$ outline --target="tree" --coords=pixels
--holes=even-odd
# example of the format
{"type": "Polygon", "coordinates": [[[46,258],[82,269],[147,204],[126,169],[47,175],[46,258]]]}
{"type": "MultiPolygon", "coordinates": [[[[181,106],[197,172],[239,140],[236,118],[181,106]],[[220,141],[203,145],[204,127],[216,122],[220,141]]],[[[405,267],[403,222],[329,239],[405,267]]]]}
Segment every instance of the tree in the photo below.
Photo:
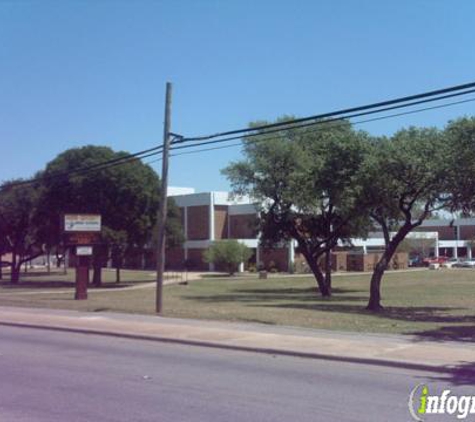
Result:
{"type": "Polygon", "coordinates": [[[449,171],[446,179],[447,185],[446,190],[451,193],[450,210],[456,212],[464,214],[469,214],[475,212],[475,117],[465,117],[449,122],[445,129],[445,138],[448,148],[446,159],[449,164],[449,171]]]}
{"type": "Polygon", "coordinates": [[[19,179],[4,183],[0,188],[0,243],[3,248],[3,252],[10,252],[12,255],[11,268],[11,283],[16,285],[19,281],[20,268],[22,264],[31,260],[43,253],[43,246],[38,237],[38,233],[36,227],[33,222],[36,214],[39,195],[39,191],[36,187],[28,185],[18,186],[15,187],[14,184],[23,181],[19,179]]]}
{"type": "Polygon", "coordinates": [[[374,268],[370,285],[370,298],[366,309],[373,311],[382,311],[380,288],[381,281],[390,261],[400,244],[413,229],[417,227],[434,212],[446,206],[447,196],[445,182],[448,170],[447,159],[447,147],[443,134],[436,129],[410,128],[397,132],[393,137],[376,139],[373,143],[371,153],[367,155],[361,173],[362,184],[365,188],[361,200],[362,207],[369,209],[371,217],[377,229],[382,231],[385,243],[384,251],[374,268]]]}
{"type": "Polygon", "coordinates": [[[112,262],[112,266],[116,269],[116,283],[120,283],[120,270],[123,264],[124,256],[127,247],[128,237],[126,230],[112,230],[106,227],[102,231],[102,238],[105,243],[109,246],[110,250],[110,257],[112,262]]]}
{"type": "MultiPolygon", "coordinates": [[[[365,216],[364,209],[357,205],[361,191],[357,176],[367,148],[367,136],[363,132],[354,132],[349,122],[344,121],[337,124],[323,124],[316,129],[290,129],[281,131],[278,136],[261,134],[257,137],[244,139],[244,160],[233,163],[223,171],[231,182],[234,193],[238,195],[247,194],[261,203],[261,228],[263,240],[272,244],[280,241],[297,240],[298,250],[305,258],[316,279],[321,294],[325,297],[331,295],[330,251],[340,242],[348,243],[351,237],[360,236],[366,231],[368,220],[365,216]],[[326,255],[325,275],[318,264],[319,258],[326,255]]],[[[290,120],[287,117],[278,121],[290,120]]]]}
{"type": "Polygon", "coordinates": [[[144,164],[139,160],[130,161],[95,171],[72,173],[63,177],[57,176],[80,168],[97,165],[106,161],[118,159],[128,156],[126,152],[115,152],[108,147],[96,146],[86,146],[68,150],[62,153],[48,164],[44,173],[44,193],[42,197],[41,211],[46,230],[55,240],[56,245],[60,243],[59,220],[62,213],[96,213],[102,216],[103,234],[103,244],[96,248],[93,263],[94,271],[93,282],[96,286],[101,284],[100,271],[109,257],[112,250],[116,268],[120,269],[126,246],[142,249],[152,241],[152,230],[155,225],[159,201],[159,178],[150,166],[144,164]]]}
{"type": "Polygon", "coordinates": [[[245,245],[235,240],[220,240],[212,243],[210,247],[204,252],[204,260],[209,263],[213,263],[226,269],[230,276],[232,275],[238,270],[239,264],[247,261],[252,254],[250,249],[245,245]]]}

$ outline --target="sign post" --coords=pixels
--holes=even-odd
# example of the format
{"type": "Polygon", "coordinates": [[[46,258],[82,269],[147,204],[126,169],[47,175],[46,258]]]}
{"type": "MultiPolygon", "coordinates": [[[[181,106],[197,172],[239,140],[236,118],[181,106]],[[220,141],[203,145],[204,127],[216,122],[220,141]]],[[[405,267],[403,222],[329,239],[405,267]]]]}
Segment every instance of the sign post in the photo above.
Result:
{"type": "Polygon", "coordinates": [[[75,300],[87,300],[87,289],[89,282],[89,274],[90,258],[93,253],[93,245],[100,242],[101,222],[101,216],[96,214],[65,214],[63,222],[64,244],[76,247],[76,261],[75,300]]]}

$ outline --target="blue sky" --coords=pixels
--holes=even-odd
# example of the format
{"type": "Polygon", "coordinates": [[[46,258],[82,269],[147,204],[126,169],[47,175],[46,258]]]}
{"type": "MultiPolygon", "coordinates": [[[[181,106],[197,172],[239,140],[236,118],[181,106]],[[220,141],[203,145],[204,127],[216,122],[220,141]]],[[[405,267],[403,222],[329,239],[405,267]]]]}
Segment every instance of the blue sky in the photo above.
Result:
{"type": "MultiPolygon", "coordinates": [[[[361,0],[356,1],[266,0],[179,0],[173,1],[53,0],[0,0],[0,135],[1,153],[0,180],[31,176],[64,149],[88,144],[107,145],[114,149],[135,152],[162,143],[165,82],[173,82],[172,131],[188,136],[244,127],[252,120],[272,120],[284,114],[305,116],[467,82],[475,81],[475,56],[473,46],[473,20],[475,5],[473,1],[412,0],[392,2],[361,0]]],[[[226,190],[229,185],[219,170],[240,157],[240,148],[174,157],[170,165],[170,185],[188,186],[203,190],[226,190]]],[[[443,126],[450,119],[475,113],[475,102],[462,105],[358,126],[374,134],[389,134],[407,125],[443,126]]]]}

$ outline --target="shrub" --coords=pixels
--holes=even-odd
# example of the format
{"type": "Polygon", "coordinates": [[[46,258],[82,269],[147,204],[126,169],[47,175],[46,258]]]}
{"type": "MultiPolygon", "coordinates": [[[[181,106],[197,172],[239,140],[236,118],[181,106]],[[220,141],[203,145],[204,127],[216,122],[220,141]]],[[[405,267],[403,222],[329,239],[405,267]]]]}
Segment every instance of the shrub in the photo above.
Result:
{"type": "Polygon", "coordinates": [[[236,240],[225,240],[221,241],[213,242],[209,249],[204,253],[204,262],[213,263],[226,269],[226,271],[232,276],[238,269],[239,264],[248,260],[252,253],[250,249],[236,240]]]}

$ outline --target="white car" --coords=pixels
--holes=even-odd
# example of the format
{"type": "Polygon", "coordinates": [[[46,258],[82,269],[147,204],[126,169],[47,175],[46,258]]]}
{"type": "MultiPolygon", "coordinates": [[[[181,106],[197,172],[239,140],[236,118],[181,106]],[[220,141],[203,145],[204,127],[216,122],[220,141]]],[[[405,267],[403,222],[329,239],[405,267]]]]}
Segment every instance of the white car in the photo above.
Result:
{"type": "Polygon", "coordinates": [[[475,259],[467,259],[461,263],[461,266],[465,268],[475,268],[475,259]]]}
{"type": "Polygon", "coordinates": [[[461,261],[457,258],[450,258],[450,259],[443,263],[442,264],[441,266],[445,268],[449,268],[456,267],[461,265],[461,261]]]}

